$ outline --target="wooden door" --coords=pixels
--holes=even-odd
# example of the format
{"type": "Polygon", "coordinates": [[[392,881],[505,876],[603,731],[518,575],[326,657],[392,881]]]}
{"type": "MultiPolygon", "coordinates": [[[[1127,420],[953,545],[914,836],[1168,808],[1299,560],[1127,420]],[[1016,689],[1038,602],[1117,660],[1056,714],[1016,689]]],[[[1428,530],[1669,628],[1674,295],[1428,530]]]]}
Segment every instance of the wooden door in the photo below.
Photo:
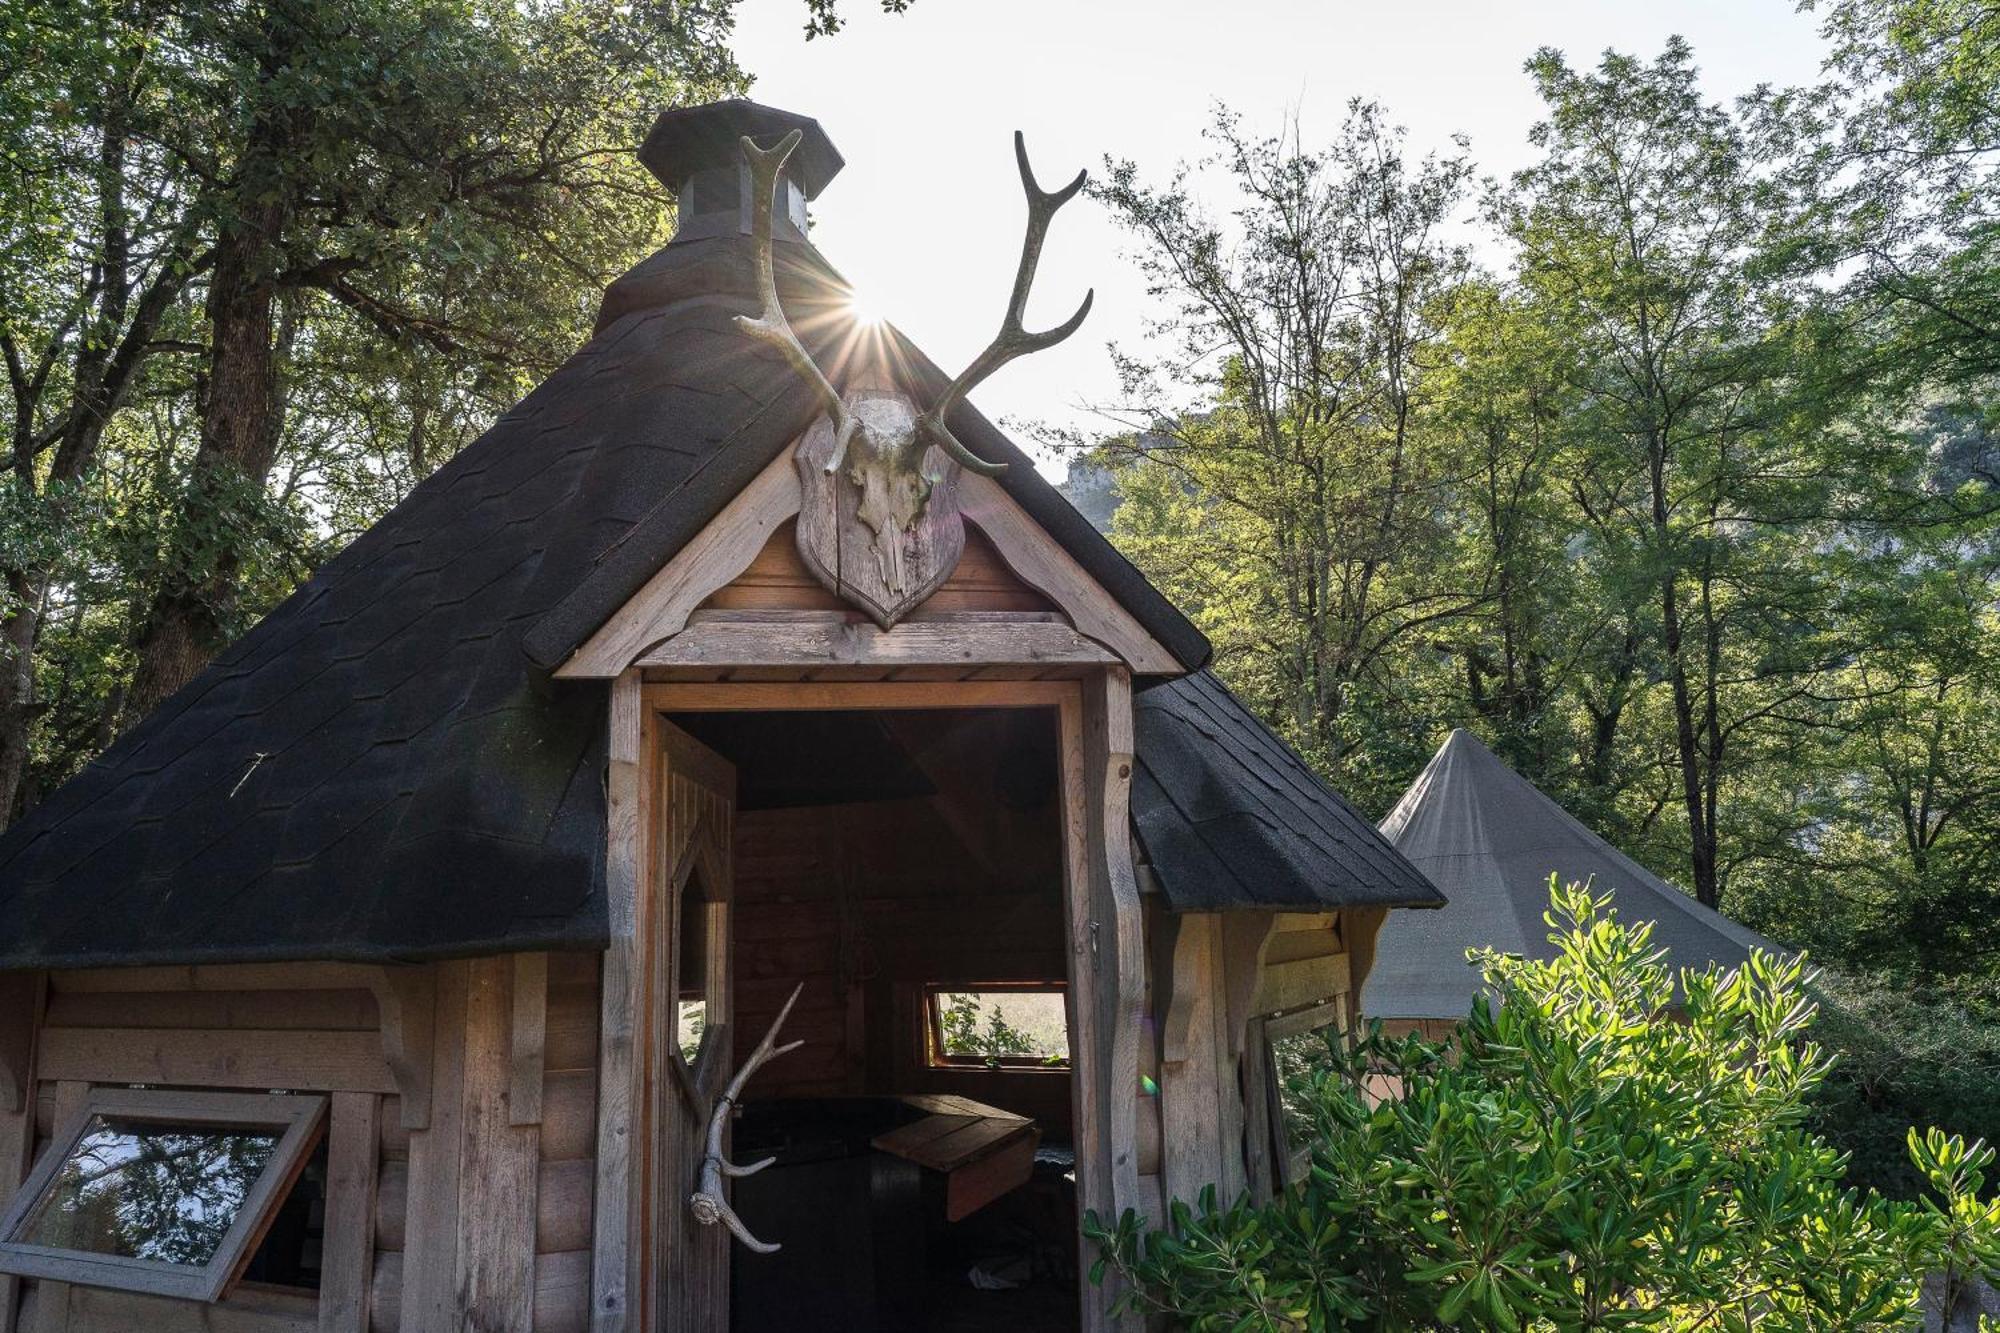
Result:
{"type": "Polygon", "coordinates": [[[730,1235],[723,1226],[698,1224],[688,1205],[699,1171],[711,1109],[731,1077],[731,858],[736,782],[734,766],[678,728],[660,721],[658,910],[653,914],[651,1051],[654,1116],[648,1143],[652,1327],[671,1333],[723,1333],[728,1329],[730,1235]]]}

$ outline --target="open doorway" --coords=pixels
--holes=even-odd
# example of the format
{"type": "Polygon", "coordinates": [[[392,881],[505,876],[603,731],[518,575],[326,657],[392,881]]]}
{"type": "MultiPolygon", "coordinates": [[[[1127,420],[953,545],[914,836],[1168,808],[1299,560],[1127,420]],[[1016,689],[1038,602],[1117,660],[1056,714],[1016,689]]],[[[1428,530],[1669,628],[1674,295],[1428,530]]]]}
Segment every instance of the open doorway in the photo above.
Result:
{"type": "MultiPolygon", "coordinates": [[[[763,1068],[749,1084],[730,1153],[738,1163],[776,1156],[773,1167],[735,1182],[734,1209],[754,1234],[783,1248],[770,1256],[736,1248],[731,1259],[731,1326],[745,1331],[784,1327],[953,1333],[1078,1326],[1077,1229],[1062,798],[1055,709],[672,713],[668,719],[736,767],[737,801],[728,946],[734,956],[731,1030],[736,1060],[747,1057],[797,983],[804,987],[782,1035],[807,1044],[763,1068]]],[[[684,1023],[706,999],[690,991],[678,998],[684,1023]]]]}

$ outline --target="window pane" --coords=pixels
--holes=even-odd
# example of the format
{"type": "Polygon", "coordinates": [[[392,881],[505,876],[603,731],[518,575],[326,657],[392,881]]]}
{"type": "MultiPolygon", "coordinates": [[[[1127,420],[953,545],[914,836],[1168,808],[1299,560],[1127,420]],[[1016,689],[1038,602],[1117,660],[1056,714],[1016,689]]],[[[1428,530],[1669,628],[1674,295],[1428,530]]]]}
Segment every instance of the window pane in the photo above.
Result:
{"type": "Polygon", "coordinates": [[[935,993],[939,1048],[946,1057],[1068,1064],[1069,1051],[1064,998],[1060,991],[940,991],[935,993]]]}
{"type": "Polygon", "coordinates": [[[707,1005],[705,1000],[682,1000],[678,1002],[677,1041],[684,1061],[692,1065],[698,1056],[705,1026],[707,1005]]]}
{"type": "Polygon", "coordinates": [[[1340,1040],[1340,1025],[1336,1022],[1311,1030],[1271,1039],[1270,1045],[1288,1151],[1296,1152],[1309,1144],[1313,1124],[1308,1090],[1314,1077],[1336,1067],[1328,1042],[1340,1040]]]}
{"type": "Polygon", "coordinates": [[[283,1136],[277,1130],[178,1125],[95,1116],[57,1174],[43,1202],[21,1230],[20,1239],[30,1244],[198,1267],[210,1263],[283,1136]]]}

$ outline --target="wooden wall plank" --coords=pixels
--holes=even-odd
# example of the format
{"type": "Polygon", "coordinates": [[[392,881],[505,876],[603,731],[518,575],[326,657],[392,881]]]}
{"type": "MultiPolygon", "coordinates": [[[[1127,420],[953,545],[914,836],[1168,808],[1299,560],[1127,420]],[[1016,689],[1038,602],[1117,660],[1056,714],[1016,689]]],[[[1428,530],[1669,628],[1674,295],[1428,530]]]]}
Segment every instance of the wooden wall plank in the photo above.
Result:
{"type": "Polygon", "coordinates": [[[377,1031],[381,1024],[376,999],[368,989],[131,992],[121,991],[61,991],[50,996],[46,1021],[52,1027],[99,1027],[293,1030],[308,1031],[377,1031]]]}
{"type": "Polygon", "coordinates": [[[516,960],[502,955],[469,963],[462,1085],[460,1190],[457,1267],[458,1319],[464,1327],[487,1333],[531,1333],[533,1316],[538,1135],[533,1125],[514,1124],[508,1096],[514,1067],[509,1028],[515,1008],[511,994],[516,960]]]}
{"type": "Polygon", "coordinates": [[[1263,970],[1254,1003],[1254,1011],[1259,1014],[1272,1014],[1347,995],[1351,988],[1348,957],[1345,953],[1278,964],[1267,964],[1263,970]]]}
{"type": "Polygon", "coordinates": [[[517,1126],[536,1124],[540,1122],[546,1054],[549,991],[547,953],[524,953],[513,956],[510,1078],[508,1096],[510,1123],[517,1126]]]}
{"type": "MultiPolygon", "coordinates": [[[[588,1303],[585,1297],[591,1281],[592,1260],[587,1250],[541,1256],[537,1261],[533,1323],[536,1333],[582,1333],[587,1326],[588,1303]]],[[[465,1327],[455,1323],[424,1328],[406,1323],[402,1313],[402,1294],[408,1263],[404,1254],[391,1252],[377,1255],[372,1286],[375,1314],[374,1333],[400,1333],[407,1328],[419,1333],[458,1333],[465,1327]]]]}
{"type": "Polygon", "coordinates": [[[182,1085],[197,1087],[392,1092],[398,1090],[376,1034],[364,1032],[325,1032],[306,1042],[296,1032],[251,1030],[214,1031],[131,1028],[46,1028],[39,1057],[44,1077],[61,1080],[182,1085]]]}
{"type": "Polygon", "coordinates": [[[324,1234],[317,1333],[367,1333],[369,1326],[369,1293],[372,1277],[378,1171],[380,1096],[368,1093],[336,1093],[331,1100],[324,1234]]]}
{"type": "MultiPolygon", "coordinates": [[[[411,1133],[409,1143],[410,1187],[405,1227],[408,1240],[410,1281],[401,1288],[400,1326],[414,1330],[459,1328],[457,1313],[458,1245],[466,1014],[472,965],[456,961],[436,964],[436,1018],[429,1127],[411,1133]]],[[[378,1302],[375,1312],[379,1323],[382,1311],[378,1302]]]]}

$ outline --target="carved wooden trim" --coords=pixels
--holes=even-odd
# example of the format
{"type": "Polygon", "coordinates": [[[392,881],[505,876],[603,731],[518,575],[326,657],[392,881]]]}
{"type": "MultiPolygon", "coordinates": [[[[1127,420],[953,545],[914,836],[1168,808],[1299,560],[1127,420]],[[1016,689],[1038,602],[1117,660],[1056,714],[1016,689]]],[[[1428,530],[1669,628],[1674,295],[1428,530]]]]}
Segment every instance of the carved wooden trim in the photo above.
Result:
{"type": "Polygon", "coordinates": [[[1077,629],[1115,653],[1136,674],[1182,675],[1187,669],[993,480],[968,473],[959,479],[961,513],[980,528],[1018,578],[1057,604],[1070,617],[1077,629]]]}
{"type": "Polygon", "coordinates": [[[375,969],[370,982],[380,1008],[381,1032],[385,1058],[399,1094],[401,1126],[407,1130],[424,1130],[430,1125],[437,980],[432,967],[386,965],[375,969]]]}
{"type": "Polygon", "coordinates": [[[623,671],[650,645],[679,632],[689,616],[712,592],[738,577],[761,552],[775,530],[800,512],[800,488],[790,449],[786,450],[735,496],[709,524],[650,579],[554,673],[559,678],[613,678],[623,671]]]}

